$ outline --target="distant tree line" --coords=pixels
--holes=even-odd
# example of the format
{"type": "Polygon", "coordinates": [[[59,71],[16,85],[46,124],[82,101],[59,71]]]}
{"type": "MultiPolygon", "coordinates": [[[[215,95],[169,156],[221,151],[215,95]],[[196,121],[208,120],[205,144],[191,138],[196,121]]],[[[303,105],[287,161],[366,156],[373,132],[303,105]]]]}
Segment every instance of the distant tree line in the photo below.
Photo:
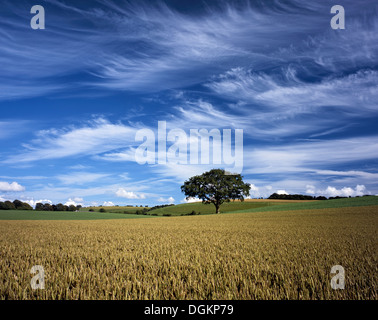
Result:
{"type": "Polygon", "coordinates": [[[165,204],[163,205],[157,205],[150,208],[147,210],[149,211],[161,208],[172,206],[174,206],[174,204],[165,204]]]}
{"type": "Polygon", "coordinates": [[[274,194],[270,195],[268,199],[272,199],[291,200],[326,200],[328,199],[324,196],[320,196],[316,197],[307,195],[295,194],[282,194],[272,193],[274,194]]]}
{"type": "MultiPolygon", "coordinates": [[[[159,205],[149,208],[146,207],[140,210],[137,210],[135,213],[135,214],[140,215],[147,215],[147,212],[152,211],[156,209],[162,208],[170,206],[174,206],[174,204],[166,204],[164,205],[159,205]]],[[[125,213],[129,213],[127,212],[125,211],[125,213]]]]}
{"type": "MultiPolygon", "coordinates": [[[[139,207],[142,209],[138,209],[136,211],[132,211],[126,210],[122,212],[125,214],[132,214],[143,215],[147,215],[147,212],[157,209],[166,207],[170,206],[174,206],[174,204],[167,204],[163,205],[158,205],[150,208],[148,205],[142,206],[144,205],[140,205],[139,207]]],[[[103,212],[101,213],[107,212],[107,210],[101,206],[98,207],[100,207],[99,212],[103,212]]],[[[87,211],[91,212],[95,212],[95,209],[91,208],[87,211]]],[[[133,207],[132,205],[127,205],[124,207],[133,207]]],[[[112,210],[110,207],[109,212],[112,212],[112,210]]],[[[138,208],[138,205],[134,206],[137,208],[138,208]]]]}
{"type": "MultiPolygon", "coordinates": [[[[135,214],[138,214],[147,215],[147,212],[162,208],[173,206],[175,205],[173,204],[164,204],[156,206],[150,208],[146,207],[142,209],[136,211],[135,214]]],[[[124,213],[131,213],[126,211],[125,211],[124,213]]]]}
{"type": "MultiPolygon", "coordinates": [[[[268,199],[274,199],[293,200],[329,200],[336,199],[351,198],[351,196],[347,197],[337,196],[328,198],[324,196],[316,196],[318,197],[313,196],[297,194],[282,194],[272,193],[274,194],[270,195],[268,199]]],[[[364,195],[363,197],[370,196],[368,195],[364,195]]],[[[358,197],[360,196],[355,196],[358,197]]]]}
{"type": "Polygon", "coordinates": [[[28,203],[20,201],[21,200],[15,200],[12,202],[10,201],[0,202],[0,210],[33,210],[33,209],[28,203]]]}
{"type": "MultiPolygon", "coordinates": [[[[37,211],[76,211],[83,207],[81,205],[75,206],[76,205],[71,205],[67,206],[60,203],[56,205],[54,204],[44,203],[37,203],[35,207],[36,212],[37,211]]],[[[0,202],[0,210],[33,210],[33,207],[27,203],[19,200],[15,200],[12,202],[10,201],[0,202]]]]}
{"type": "Polygon", "coordinates": [[[79,210],[79,209],[83,207],[80,205],[76,206],[74,205],[70,205],[68,206],[61,203],[54,205],[56,204],[42,203],[37,203],[35,209],[37,211],[63,211],[61,212],[67,211],[74,212],[79,210]]]}

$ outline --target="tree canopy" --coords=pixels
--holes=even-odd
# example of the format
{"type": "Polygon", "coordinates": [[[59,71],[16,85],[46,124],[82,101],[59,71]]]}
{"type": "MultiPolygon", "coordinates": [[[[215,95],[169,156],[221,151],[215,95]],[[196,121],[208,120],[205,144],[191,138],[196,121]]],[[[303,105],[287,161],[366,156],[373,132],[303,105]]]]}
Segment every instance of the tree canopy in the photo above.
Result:
{"type": "Polygon", "coordinates": [[[200,175],[194,176],[185,182],[181,187],[181,191],[186,195],[186,199],[193,198],[200,198],[204,204],[214,204],[216,209],[216,213],[220,213],[220,206],[225,202],[230,202],[230,200],[239,200],[244,201],[244,197],[249,196],[250,184],[243,182],[243,177],[239,174],[229,174],[223,169],[213,169],[200,175]]]}
{"type": "Polygon", "coordinates": [[[15,200],[12,202],[10,201],[0,202],[0,210],[33,210],[33,209],[28,203],[20,201],[21,200],[15,200]]]}

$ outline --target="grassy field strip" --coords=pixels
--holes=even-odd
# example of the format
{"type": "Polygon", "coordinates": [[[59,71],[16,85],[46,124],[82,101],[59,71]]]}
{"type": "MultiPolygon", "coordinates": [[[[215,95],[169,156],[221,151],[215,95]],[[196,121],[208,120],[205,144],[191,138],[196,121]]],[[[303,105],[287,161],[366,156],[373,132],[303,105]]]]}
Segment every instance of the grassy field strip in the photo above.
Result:
{"type": "Polygon", "coordinates": [[[108,212],[104,213],[98,212],[60,212],[38,211],[32,211],[10,210],[0,210],[0,221],[3,220],[84,220],[125,219],[151,218],[151,216],[138,215],[132,214],[128,214],[112,213],[108,212]]]}
{"type": "Polygon", "coordinates": [[[290,203],[289,199],[286,204],[279,204],[272,206],[266,206],[250,209],[245,209],[226,212],[229,213],[256,212],[280,211],[297,210],[325,209],[330,208],[354,207],[365,206],[378,206],[378,196],[368,196],[370,197],[350,198],[329,200],[319,201],[315,201],[290,203]]]}
{"type": "MultiPolygon", "coordinates": [[[[150,211],[145,214],[134,214],[130,213],[140,209],[136,207],[132,208],[128,207],[117,207],[107,208],[108,211],[103,213],[98,211],[92,212],[84,211],[85,207],[79,212],[57,212],[35,211],[9,210],[0,210],[0,220],[86,220],[119,219],[128,219],[143,218],[159,216],[179,216],[191,214],[196,215],[200,214],[203,215],[214,214],[215,210],[213,205],[206,205],[198,202],[161,208],[150,211]],[[117,212],[110,212],[110,210],[117,210],[117,212]]],[[[222,213],[265,212],[277,211],[298,210],[324,209],[329,208],[345,207],[374,206],[378,205],[378,197],[374,196],[369,197],[349,198],[343,199],[319,201],[263,200],[251,200],[243,202],[237,201],[223,204],[221,208],[222,213]]]]}
{"type": "Polygon", "coordinates": [[[258,299],[377,299],[378,279],[377,260],[377,208],[372,206],[322,209],[302,211],[257,212],[252,215],[248,213],[142,219],[82,221],[0,221],[0,299],[258,299]],[[330,270],[333,265],[342,265],[346,271],[345,290],[332,290],[330,286],[331,275],[330,270]],[[30,270],[33,265],[43,265],[46,276],[44,290],[32,290],[30,286],[31,275],[30,270]]]}
{"type": "MultiPolygon", "coordinates": [[[[148,212],[148,215],[139,215],[130,213],[143,208],[136,208],[138,207],[124,209],[124,208],[116,207],[106,208],[107,212],[98,212],[99,208],[94,212],[83,211],[89,208],[84,208],[79,212],[62,212],[44,211],[0,210],[0,220],[86,220],[109,219],[124,219],[155,217],[155,214],[159,216],[167,215],[178,216],[182,214],[187,214],[196,211],[196,213],[207,214],[213,214],[215,210],[213,205],[205,205],[201,203],[190,203],[158,209],[148,212]],[[114,210],[116,212],[111,212],[110,210],[114,210]]],[[[225,203],[222,208],[225,212],[237,209],[251,209],[274,205],[278,205],[278,203],[263,202],[253,203],[234,202],[234,203],[225,203]]]]}
{"type": "MultiPolygon", "coordinates": [[[[183,204],[157,209],[150,212],[159,215],[169,214],[173,216],[177,216],[190,213],[193,211],[197,214],[199,213],[203,215],[208,214],[215,214],[215,209],[214,205],[210,204],[207,205],[200,202],[193,203],[183,204]]],[[[244,209],[248,211],[249,210],[269,206],[274,206],[282,204],[282,202],[278,202],[265,200],[266,201],[247,201],[243,202],[237,201],[230,201],[232,202],[222,204],[221,208],[221,212],[225,213],[244,209]]]]}
{"type": "MultiPolygon", "coordinates": [[[[83,211],[89,208],[84,208],[79,212],[57,212],[35,211],[9,210],[0,210],[0,220],[80,220],[125,219],[143,218],[159,216],[165,216],[202,215],[215,214],[215,209],[213,205],[206,205],[199,202],[195,203],[191,203],[165,207],[149,211],[145,214],[131,214],[142,208],[138,207],[114,207],[106,208],[107,212],[98,212],[99,208],[94,212],[83,211]],[[109,211],[114,209],[116,212],[109,211]]],[[[349,198],[343,199],[319,201],[271,200],[250,200],[243,202],[237,201],[223,204],[221,208],[222,213],[262,212],[297,210],[305,210],[344,207],[353,207],[374,205],[378,205],[378,196],[371,196],[369,197],[349,198]]]]}

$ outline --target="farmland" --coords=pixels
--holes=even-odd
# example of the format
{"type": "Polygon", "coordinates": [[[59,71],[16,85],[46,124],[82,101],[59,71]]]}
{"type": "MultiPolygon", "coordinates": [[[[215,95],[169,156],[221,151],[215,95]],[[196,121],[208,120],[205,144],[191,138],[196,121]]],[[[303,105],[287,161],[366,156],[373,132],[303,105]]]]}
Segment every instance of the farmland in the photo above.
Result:
{"type": "MultiPolygon", "coordinates": [[[[288,200],[254,199],[247,199],[243,202],[237,201],[232,201],[228,203],[224,203],[221,207],[221,213],[231,213],[272,211],[285,210],[301,210],[318,209],[361,206],[378,205],[378,197],[371,196],[369,197],[365,197],[338,199],[323,201],[309,200],[288,200]]],[[[193,203],[182,204],[155,209],[140,207],[121,207],[117,206],[104,208],[107,212],[114,213],[135,214],[138,210],[149,209],[146,213],[146,215],[167,216],[178,216],[194,214],[215,214],[215,207],[211,204],[206,205],[199,202],[195,202],[193,203]]],[[[90,208],[97,213],[101,208],[99,207],[88,207],[80,210],[87,213],[90,208]]]]}
{"type": "MultiPolygon", "coordinates": [[[[145,210],[150,210],[145,213],[148,215],[153,215],[162,216],[167,215],[171,216],[188,215],[192,213],[193,211],[197,214],[211,214],[215,213],[215,208],[212,204],[210,205],[206,205],[199,202],[192,203],[182,204],[172,206],[168,206],[160,208],[136,207],[128,207],[122,206],[106,207],[102,208],[107,212],[115,213],[134,214],[138,211],[145,210]]],[[[287,204],[287,201],[270,201],[265,200],[263,201],[246,201],[242,202],[238,201],[234,201],[222,204],[222,212],[226,213],[237,210],[246,210],[285,203],[287,204]]],[[[99,207],[88,207],[80,209],[83,212],[87,212],[88,210],[92,210],[97,213],[101,208],[99,207]]]]}
{"type": "Polygon", "coordinates": [[[31,211],[9,210],[0,211],[0,220],[93,220],[116,219],[128,219],[143,218],[148,216],[132,214],[125,214],[105,212],[106,213],[98,212],[59,212],[31,211]]]}
{"type": "MultiPolygon", "coordinates": [[[[377,299],[377,245],[378,205],[363,205],[374,200],[360,199],[360,206],[321,208],[316,209],[286,210],[269,211],[153,218],[147,219],[132,219],[44,221],[4,220],[0,222],[1,259],[0,264],[0,299],[327,299],[377,299]],[[30,270],[33,265],[43,265],[45,272],[45,290],[32,290],[30,286],[30,270]],[[345,269],[345,290],[333,290],[330,285],[331,276],[330,271],[333,265],[342,265],[345,269]]],[[[253,210],[268,210],[262,207],[253,210]]]]}

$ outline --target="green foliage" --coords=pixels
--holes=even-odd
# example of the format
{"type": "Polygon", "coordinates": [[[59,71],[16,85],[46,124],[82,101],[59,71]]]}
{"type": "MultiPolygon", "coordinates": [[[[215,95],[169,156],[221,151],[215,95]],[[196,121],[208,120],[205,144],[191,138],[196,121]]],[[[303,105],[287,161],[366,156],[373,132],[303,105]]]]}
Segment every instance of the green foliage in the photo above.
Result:
{"type": "Polygon", "coordinates": [[[272,193],[274,194],[270,195],[268,199],[272,199],[291,200],[327,200],[327,198],[323,196],[320,196],[316,197],[307,195],[295,194],[282,194],[272,193]]]}
{"type": "Polygon", "coordinates": [[[44,205],[41,203],[37,203],[35,207],[35,210],[38,211],[44,211],[44,205]]]}
{"type": "Polygon", "coordinates": [[[0,202],[0,210],[14,210],[16,209],[15,205],[11,202],[10,201],[6,201],[4,202],[0,202]]]}
{"type": "Polygon", "coordinates": [[[103,208],[102,208],[98,211],[102,213],[106,212],[107,211],[103,208]]]}
{"type": "Polygon", "coordinates": [[[61,203],[56,204],[58,205],[52,204],[52,205],[48,203],[42,204],[44,203],[37,203],[35,209],[37,211],[54,211],[63,212],[68,211],[73,212],[79,210],[80,208],[79,206],[77,207],[73,205],[68,206],[61,203]]]}
{"type": "Polygon", "coordinates": [[[182,213],[181,216],[187,216],[200,215],[200,212],[197,213],[195,210],[193,210],[189,213],[182,213]]]}
{"type": "Polygon", "coordinates": [[[241,174],[227,174],[225,170],[221,169],[214,169],[197,176],[192,177],[181,186],[181,191],[186,195],[186,199],[193,198],[200,198],[204,204],[214,204],[216,209],[216,213],[220,213],[220,206],[225,202],[237,199],[243,201],[245,197],[249,196],[250,184],[244,183],[241,174]]]}
{"type": "MultiPolygon", "coordinates": [[[[150,213],[157,213],[158,216],[161,216],[165,213],[171,213],[173,216],[190,215],[192,211],[203,214],[203,215],[214,214],[215,212],[214,208],[199,201],[199,202],[181,204],[173,206],[169,206],[155,210],[150,213]]],[[[222,203],[222,213],[226,213],[236,211],[236,210],[253,209],[261,207],[270,206],[280,204],[280,202],[268,201],[263,201],[259,202],[253,201],[244,201],[242,202],[237,200],[235,201],[231,201],[227,203],[222,203]]]]}
{"type": "Polygon", "coordinates": [[[20,201],[21,200],[15,200],[12,202],[10,201],[0,202],[0,210],[33,210],[33,209],[28,203],[20,201]]]}
{"type": "Polygon", "coordinates": [[[13,203],[15,207],[15,209],[18,209],[22,207],[23,203],[22,201],[18,200],[14,200],[13,203]]]}
{"type": "MultiPolygon", "coordinates": [[[[147,215],[147,212],[150,211],[146,208],[142,208],[144,209],[140,209],[136,210],[135,214],[140,215],[147,215]]],[[[127,213],[129,212],[124,212],[127,213]]]]}
{"type": "Polygon", "coordinates": [[[65,206],[61,203],[60,203],[56,205],[56,211],[66,211],[65,208],[65,206]]]}
{"type": "Polygon", "coordinates": [[[21,207],[18,208],[18,210],[33,210],[33,206],[32,208],[28,203],[23,202],[21,206],[21,207]]]}
{"type": "Polygon", "coordinates": [[[173,204],[166,204],[162,205],[157,205],[152,207],[147,210],[150,211],[163,208],[172,206],[176,206],[173,204]]]}

